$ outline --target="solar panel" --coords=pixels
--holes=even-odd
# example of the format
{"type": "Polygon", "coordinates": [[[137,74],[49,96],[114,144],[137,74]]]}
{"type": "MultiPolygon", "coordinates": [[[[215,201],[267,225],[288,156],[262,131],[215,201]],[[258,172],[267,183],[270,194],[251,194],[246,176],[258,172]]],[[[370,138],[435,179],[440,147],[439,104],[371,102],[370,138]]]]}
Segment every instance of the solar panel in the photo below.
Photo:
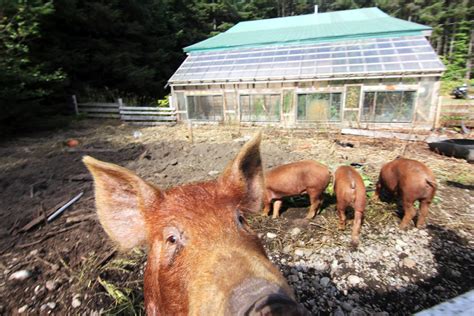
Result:
{"type": "Polygon", "coordinates": [[[416,72],[441,72],[445,68],[427,40],[421,36],[408,36],[406,37],[365,39],[340,42],[331,42],[293,46],[274,46],[232,50],[198,52],[190,54],[169,81],[171,84],[182,83],[224,81],[254,80],[291,79],[301,79],[333,76],[337,77],[416,72]]]}

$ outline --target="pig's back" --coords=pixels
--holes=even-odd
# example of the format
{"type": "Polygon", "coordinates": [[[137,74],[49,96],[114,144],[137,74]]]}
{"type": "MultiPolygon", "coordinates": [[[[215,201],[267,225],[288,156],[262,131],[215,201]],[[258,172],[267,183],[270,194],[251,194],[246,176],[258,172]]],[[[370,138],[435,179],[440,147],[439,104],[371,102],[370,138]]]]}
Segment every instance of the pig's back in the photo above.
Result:
{"type": "Polygon", "coordinates": [[[315,161],[310,160],[301,161],[287,164],[276,167],[268,171],[266,175],[266,183],[267,189],[277,192],[289,194],[299,194],[307,189],[307,187],[313,187],[326,186],[329,181],[330,177],[329,171],[327,167],[315,161]]]}

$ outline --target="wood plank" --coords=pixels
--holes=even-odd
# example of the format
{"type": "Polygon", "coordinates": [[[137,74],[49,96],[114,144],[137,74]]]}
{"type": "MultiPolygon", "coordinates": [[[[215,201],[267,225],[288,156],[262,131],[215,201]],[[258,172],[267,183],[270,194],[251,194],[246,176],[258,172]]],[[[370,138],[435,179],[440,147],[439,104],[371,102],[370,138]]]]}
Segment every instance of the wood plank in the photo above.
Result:
{"type": "Polygon", "coordinates": [[[96,103],[93,102],[89,103],[78,103],[78,106],[81,107],[81,106],[86,107],[119,107],[119,104],[117,103],[96,103]]]}
{"type": "Polygon", "coordinates": [[[121,116],[121,119],[126,121],[130,120],[131,121],[167,121],[176,120],[176,116],[139,116],[123,115],[125,116],[121,116]]]}
{"type": "Polygon", "coordinates": [[[417,141],[421,141],[426,137],[423,135],[419,136],[410,134],[396,132],[384,131],[366,130],[360,129],[345,128],[341,129],[341,134],[364,136],[375,138],[395,138],[404,140],[417,141]]]}
{"type": "Polygon", "coordinates": [[[79,112],[89,113],[90,112],[110,113],[119,113],[119,109],[117,108],[87,108],[79,107],[79,112]]]}
{"type": "Polygon", "coordinates": [[[144,110],[142,111],[147,111],[151,110],[152,111],[156,110],[167,111],[172,111],[176,110],[173,108],[155,107],[145,107],[127,106],[123,106],[119,108],[121,109],[119,110],[132,111],[137,110],[139,111],[144,110]]]}
{"type": "Polygon", "coordinates": [[[120,118],[120,115],[118,114],[100,114],[91,113],[87,114],[87,117],[96,118],[120,118]]]}
{"type": "Polygon", "coordinates": [[[142,122],[136,121],[132,121],[130,122],[126,122],[131,125],[142,126],[172,126],[176,125],[176,122],[154,122],[148,121],[142,122]]]}
{"type": "Polygon", "coordinates": [[[123,115],[161,115],[173,115],[176,113],[172,112],[168,112],[150,111],[120,111],[120,114],[123,115]]]}

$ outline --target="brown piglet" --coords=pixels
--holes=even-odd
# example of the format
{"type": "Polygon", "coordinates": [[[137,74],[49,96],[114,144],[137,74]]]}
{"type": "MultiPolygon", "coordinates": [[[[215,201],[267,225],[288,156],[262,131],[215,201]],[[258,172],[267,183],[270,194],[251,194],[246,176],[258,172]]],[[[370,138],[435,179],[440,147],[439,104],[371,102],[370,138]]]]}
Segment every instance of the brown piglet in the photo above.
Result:
{"type": "Polygon", "coordinates": [[[284,197],[300,195],[306,193],[309,195],[311,205],[306,218],[310,219],[314,217],[322,201],[322,196],[324,191],[328,185],[331,178],[330,172],[327,167],[315,161],[307,160],[287,164],[276,167],[268,171],[265,176],[265,186],[264,209],[263,214],[268,216],[273,201],[273,218],[277,218],[282,204],[282,198],[284,197]]]}
{"type": "Polygon", "coordinates": [[[334,193],[336,194],[337,202],[337,210],[339,218],[338,228],[341,230],[345,230],[346,218],[345,212],[348,207],[352,207],[354,211],[354,219],[352,231],[351,242],[354,247],[357,247],[359,243],[360,230],[366,205],[366,191],[363,180],[359,173],[352,166],[341,166],[335,171],[334,182],[334,193]]]}
{"type": "Polygon", "coordinates": [[[295,301],[294,294],[279,270],[269,260],[259,239],[246,222],[243,213],[260,211],[263,193],[263,174],[259,147],[261,136],[259,135],[247,143],[217,180],[183,185],[165,190],[160,189],[125,168],[88,157],[84,157],[84,162],[94,177],[96,206],[100,223],[111,239],[123,249],[129,249],[146,244],[148,252],[144,283],[145,310],[147,315],[308,315],[307,311],[295,301]]]}
{"type": "Polygon", "coordinates": [[[376,186],[376,194],[380,197],[383,189],[389,193],[398,197],[402,203],[404,215],[400,224],[400,229],[406,229],[415,216],[416,212],[414,205],[415,200],[420,202],[418,218],[415,226],[422,229],[425,225],[430,205],[435,195],[437,187],[435,176],[431,170],[423,163],[415,160],[403,158],[397,158],[383,166],[380,172],[379,179],[376,186]]]}

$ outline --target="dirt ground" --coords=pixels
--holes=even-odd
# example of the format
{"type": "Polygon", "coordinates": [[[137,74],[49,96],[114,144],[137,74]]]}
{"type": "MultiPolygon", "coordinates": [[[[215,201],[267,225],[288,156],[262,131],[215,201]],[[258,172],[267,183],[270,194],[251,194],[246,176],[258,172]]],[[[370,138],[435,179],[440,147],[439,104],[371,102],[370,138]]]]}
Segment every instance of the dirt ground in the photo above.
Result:
{"type": "MultiPolygon", "coordinates": [[[[125,166],[162,188],[215,178],[238,151],[247,138],[261,128],[251,127],[199,126],[193,128],[193,144],[186,126],[144,128],[129,126],[112,121],[78,121],[66,130],[13,139],[0,143],[0,315],[21,314],[143,314],[142,280],[145,251],[140,248],[126,254],[116,252],[98,223],[95,213],[91,178],[80,159],[86,155],[125,166]],[[24,232],[26,224],[54,210],[81,192],[85,194],[58,218],[47,225],[42,219],[38,225],[24,232]],[[12,280],[12,273],[25,269],[28,276],[23,280],[12,280]],[[70,149],[64,143],[71,138],[79,140],[79,146],[70,149]]],[[[361,246],[356,251],[349,247],[350,223],[345,231],[337,231],[334,200],[329,191],[321,212],[311,221],[304,220],[306,203],[304,199],[290,201],[281,218],[275,220],[258,216],[250,218],[251,225],[259,234],[273,262],[278,265],[295,290],[298,300],[314,313],[324,315],[409,314],[431,306],[474,288],[474,167],[463,160],[441,156],[431,152],[424,142],[406,142],[394,139],[375,139],[308,130],[288,130],[263,127],[262,156],[266,168],[301,159],[313,159],[328,165],[332,171],[341,164],[358,163],[371,192],[382,164],[400,155],[424,161],[434,172],[440,186],[430,212],[428,228],[424,230],[412,229],[405,233],[398,230],[397,206],[370,198],[361,235],[361,246]]]]}

